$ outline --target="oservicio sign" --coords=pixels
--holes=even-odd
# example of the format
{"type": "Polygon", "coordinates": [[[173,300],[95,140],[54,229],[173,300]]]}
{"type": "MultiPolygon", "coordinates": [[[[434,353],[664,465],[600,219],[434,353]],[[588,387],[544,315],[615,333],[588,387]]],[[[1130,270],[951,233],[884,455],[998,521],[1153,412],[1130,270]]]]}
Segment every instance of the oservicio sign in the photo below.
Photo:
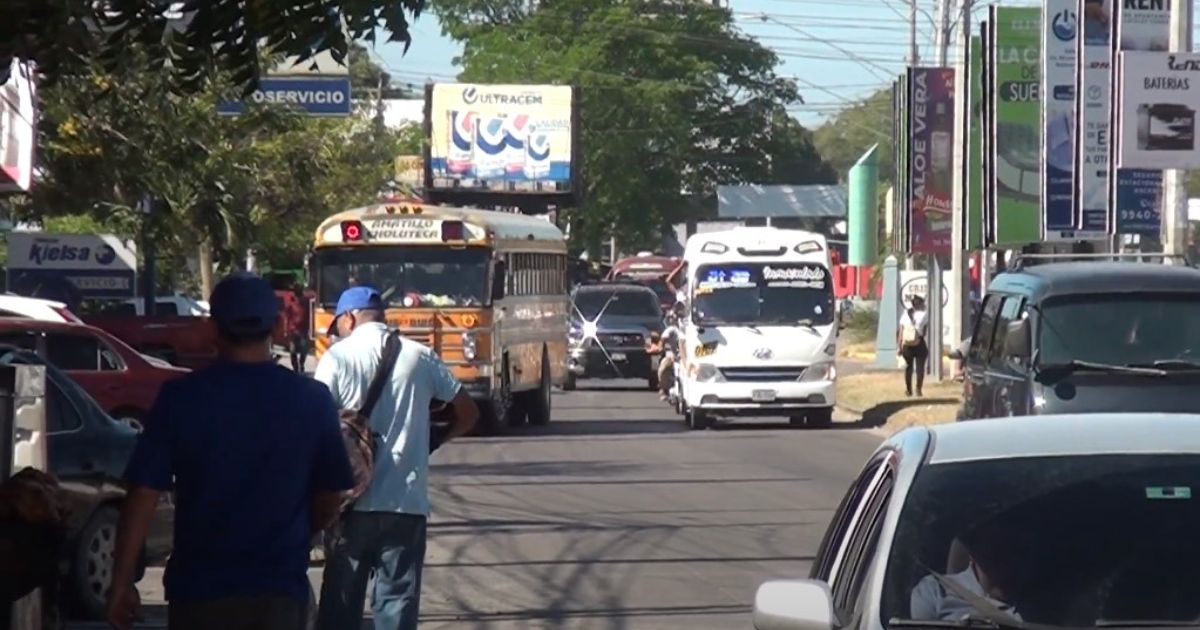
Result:
{"type": "Polygon", "coordinates": [[[225,101],[218,104],[217,109],[218,113],[226,115],[236,115],[245,111],[246,103],[283,105],[300,109],[310,116],[348,116],[352,110],[350,78],[346,77],[265,77],[260,79],[258,88],[244,101],[225,101]]]}

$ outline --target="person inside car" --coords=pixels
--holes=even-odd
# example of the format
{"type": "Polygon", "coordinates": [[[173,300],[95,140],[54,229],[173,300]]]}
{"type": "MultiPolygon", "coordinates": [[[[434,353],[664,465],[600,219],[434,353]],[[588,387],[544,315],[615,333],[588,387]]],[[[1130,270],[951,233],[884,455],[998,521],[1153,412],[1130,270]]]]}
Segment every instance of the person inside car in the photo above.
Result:
{"type": "Polygon", "coordinates": [[[983,617],[989,613],[980,609],[979,599],[1002,613],[1021,621],[1021,615],[1011,603],[1013,586],[1020,584],[1019,561],[1024,558],[1018,536],[1019,532],[999,521],[992,521],[976,527],[960,541],[952,543],[946,575],[930,574],[921,579],[911,593],[910,608],[911,617],[916,620],[961,621],[969,617],[983,617]]]}

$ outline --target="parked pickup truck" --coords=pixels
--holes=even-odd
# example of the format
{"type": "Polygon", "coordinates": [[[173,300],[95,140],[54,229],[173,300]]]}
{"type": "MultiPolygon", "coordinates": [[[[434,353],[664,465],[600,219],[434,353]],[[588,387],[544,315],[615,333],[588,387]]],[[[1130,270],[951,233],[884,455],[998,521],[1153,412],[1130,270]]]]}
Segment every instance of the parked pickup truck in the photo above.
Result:
{"type": "Polygon", "coordinates": [[[216,336],[207,316],[207,305],[183,296],[161,296],[156,299],[154,316],[145,316],[141,298],[117,303],[91,303],[82,315],[83,322],[110,333],[141,353],[167,361],[172,365],[194,369],[205,367],[216,359],[216,336]]]}

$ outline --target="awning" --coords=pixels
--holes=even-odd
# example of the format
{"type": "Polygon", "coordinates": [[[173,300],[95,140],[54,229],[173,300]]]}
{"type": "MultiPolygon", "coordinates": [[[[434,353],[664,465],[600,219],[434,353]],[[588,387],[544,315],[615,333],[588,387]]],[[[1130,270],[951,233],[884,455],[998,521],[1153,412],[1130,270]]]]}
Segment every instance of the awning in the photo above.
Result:
{"type": "Polygon", "coordinates": [[[723,219],[770,218],[797,217],[811,218],[830,217],[843,218],[847,215],[848,196],[846,187],[839,185],[772,186],[753,185],[718,186],[718,216],[723,219]]]}

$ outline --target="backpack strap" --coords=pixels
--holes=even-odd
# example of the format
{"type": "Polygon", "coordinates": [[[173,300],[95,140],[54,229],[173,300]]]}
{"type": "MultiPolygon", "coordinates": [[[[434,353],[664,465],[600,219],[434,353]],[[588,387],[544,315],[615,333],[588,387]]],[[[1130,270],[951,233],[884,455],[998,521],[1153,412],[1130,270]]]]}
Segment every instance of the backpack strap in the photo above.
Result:
{"type": "Polygon", "coordinates": [[[400,351],[401,344],[398,332],[390,331],[386,334],[382,350],[380,362],[370,384],[359,412],[365,418],[369,418],[382,393],[383,388],[393,370],[400,351]]]}

